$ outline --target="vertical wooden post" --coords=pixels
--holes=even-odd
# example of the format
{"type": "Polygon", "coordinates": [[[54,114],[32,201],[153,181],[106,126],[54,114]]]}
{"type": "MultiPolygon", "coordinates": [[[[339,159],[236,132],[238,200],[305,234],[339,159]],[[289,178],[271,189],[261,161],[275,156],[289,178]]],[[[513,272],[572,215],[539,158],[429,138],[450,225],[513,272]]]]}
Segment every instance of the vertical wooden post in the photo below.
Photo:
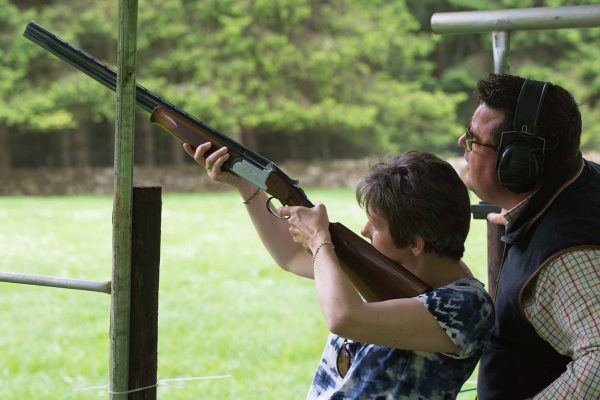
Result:
{"type": "Polygon", "coordinates": [[[505,227],[502,225],[493,224],[487,221],[487,233],[488,265],[488,291],[494,301],[495,298],[498,276],[499,276],[504,250],[504,243],[501,239],[505,232],[505,227]]]}
{"type": "MultiPolygon", "coordinates": [[[[488,284],[487,289],[492,298],[495,299],[496,285],[501,266],[504,249],[504,244],[501,239],[505,231],[505,227],[502,225],[493,224],[486,221],[487,227],[487,260],[488,284]]],[[[487,215],[490,213],[497,213],[501,211],[500,208],[484,202],[480,202],[479,204],[471,205],[471,209],[474,219],[487,219],[487,215]]]]}
{"type": "Polygon", "coordinates": [[[135,72],[136,50],[137,16],[138,0],[119,0],[119,37],[117,55],[118,63],[116,93],[117,91],[115,146],[115,189],[113,209],[113,264],[111,306],[110,349],[110,400],[126,400],[128,389],[129,337],[131,267],[131,250],[133,153],[135,97],[135,72]]]}
{"type": "MultiPolygon", "coordinates": [[[[154,385],[157,381],[158,308],[161,220],[161,187],[149,187],[145,188],[135,187],[133,193],[132,244],[131,277],[131,300],[129,352],[129,389],[143,388],[154,385]]],[[[127,400],[156,400],[156,386],[147,389],[130,393],[127,400]]]]}
{"type": "Polygon", "coordinates": [[[11,163],[10,139],[8,127],[2,123],[0,123],[0,177],[8,177],[9,174],[12,168],[11,163]]]}

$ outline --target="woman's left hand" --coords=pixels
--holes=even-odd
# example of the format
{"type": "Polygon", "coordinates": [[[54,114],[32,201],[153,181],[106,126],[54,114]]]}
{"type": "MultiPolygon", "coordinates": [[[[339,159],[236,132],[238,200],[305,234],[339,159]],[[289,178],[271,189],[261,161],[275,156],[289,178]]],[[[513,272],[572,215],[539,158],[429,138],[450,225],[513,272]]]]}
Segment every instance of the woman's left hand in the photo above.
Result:
{"type": "Polygon", "coordinates": [[[290,225],[289,231],[294,241],[302,245],[305,249],[310,249],[312,253],[323,241],[331,241],[329,230],[329,220],[326,208],[322,203],[316,203],[314,207],[310,208],[295,206],[291,207],[287,206],[281,207],[278,211],[279,215],[289,217],[288,221],[290,225]]]}

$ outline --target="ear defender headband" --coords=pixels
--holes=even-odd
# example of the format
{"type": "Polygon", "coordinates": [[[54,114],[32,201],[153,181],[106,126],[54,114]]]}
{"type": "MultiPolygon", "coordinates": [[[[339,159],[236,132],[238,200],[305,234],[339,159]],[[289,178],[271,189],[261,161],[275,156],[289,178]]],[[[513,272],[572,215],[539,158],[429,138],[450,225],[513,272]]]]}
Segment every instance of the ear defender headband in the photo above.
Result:
{"type": "Polygon", "coordinates": [[[544,154],[546,147],[546,141],[539,131],[539,119],[546,91],[549,83],[532,80],[525,80],[521,89],[514,114],[513,131],[502,132],[498,153],[496,168],[500,184],[515,193],[523,193],[533,189],[541,176],[543,170],[544,154]]]}

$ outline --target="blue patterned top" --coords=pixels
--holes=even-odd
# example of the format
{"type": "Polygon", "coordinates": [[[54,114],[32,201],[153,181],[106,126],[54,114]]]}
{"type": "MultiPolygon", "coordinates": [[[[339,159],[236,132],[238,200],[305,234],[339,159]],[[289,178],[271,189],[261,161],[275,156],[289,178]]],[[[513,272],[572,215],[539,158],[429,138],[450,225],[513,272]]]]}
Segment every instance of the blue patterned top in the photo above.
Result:
{"type": "Polygon", "coordinates": [[[494,310],[492,301],[482,283],[473,278],[464,278],[416,297],[432,314],[457,347],[458,353],[437,353],[404,350],[356,342],[351,344],[352,364],[346,376],[342,379],[337,372],[335,364],[338,350],[345,340],[334,334],[329,335],[320,363],[307,396],[307,400],[345,400],[354,399],[367,400],[422,399],[432,400],[443,399],[455,399],[462,386],[472,373],[481,355],[484,344],[488,337],[494,321],[494,310]]]}

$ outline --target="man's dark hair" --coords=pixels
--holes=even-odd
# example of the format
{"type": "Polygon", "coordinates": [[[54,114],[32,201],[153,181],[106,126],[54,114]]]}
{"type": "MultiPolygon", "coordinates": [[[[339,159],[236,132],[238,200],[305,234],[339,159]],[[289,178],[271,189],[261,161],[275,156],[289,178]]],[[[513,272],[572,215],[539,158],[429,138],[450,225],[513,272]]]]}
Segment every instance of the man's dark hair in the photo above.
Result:
{"type": "MultiPolygon", "coordinates": [[[[540,135],[547,137],[547,146],[544,161],[544,171],[541,179],[555,175],[576,160],[579,151],[582,123],[579,108],[572,95],[565,89],[557,85],[549,84],[543,102],[539,119],[540,123],[540,135]]],[[[513,130],[513,120],[518,98],[525,78],[517,76],[502,74],[490,74],[488,78],[478,81],[476,95],[480,103],[484,103],[490,107],[504,112],[505,117],[503,121],[496,129],[493,134],[494,143],[499,145],[502,132],[513,130]]]]}
{"type": "Polygon", "coordinates": [[[425,242],[424,251],[458,260],[462,258],[464,251],[464,242],[469,231],[470,221],[470,203],[467,188],[453,167],[447,162],[430,153],[412,151],[374,164],[369,171],[359,182],[356,189],[356,198],[360,205],[369,213],[373,212],[387,220],[392,239],[397,247],[404,247],[415,242],[416,236],[420,236],[425,242]]]}

